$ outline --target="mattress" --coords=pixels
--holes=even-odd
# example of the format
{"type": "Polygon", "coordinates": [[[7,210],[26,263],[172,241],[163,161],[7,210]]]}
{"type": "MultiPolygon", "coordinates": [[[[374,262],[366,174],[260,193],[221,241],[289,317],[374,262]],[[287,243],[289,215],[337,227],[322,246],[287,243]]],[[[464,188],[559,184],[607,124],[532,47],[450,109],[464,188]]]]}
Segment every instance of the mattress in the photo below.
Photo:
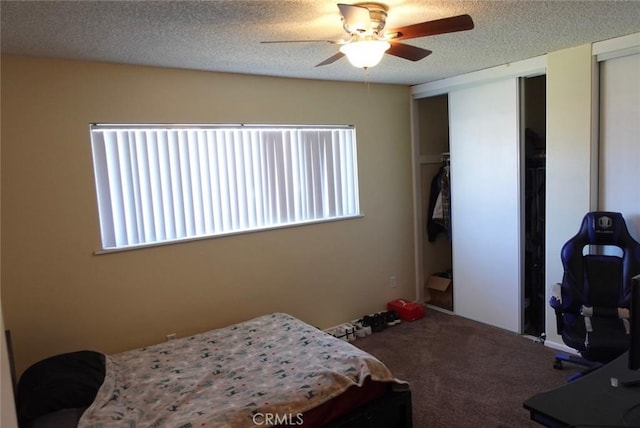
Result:
{"type": "Polygon", "coordinates": [[[94,400],[79,420],[78,427],[194,427],[239,428],[261,426],[299,425],[308,417],[304,426],[318,425],[334,412],[341,415],[368,394],[379,396],[387,388],[409,389],[407,383],[396,379],[385,365],[373,356],[288,314],[274,313],[216,330],[118,354],[105,356],[105,377],[94,400]],[[335,398],[350,390],[349,399],[336,407],[335,398]],[[311,410],[325,404],[325,409],[314,414],[311,410]],[[367,391],[356,389],[367,385],[367,391]]]}

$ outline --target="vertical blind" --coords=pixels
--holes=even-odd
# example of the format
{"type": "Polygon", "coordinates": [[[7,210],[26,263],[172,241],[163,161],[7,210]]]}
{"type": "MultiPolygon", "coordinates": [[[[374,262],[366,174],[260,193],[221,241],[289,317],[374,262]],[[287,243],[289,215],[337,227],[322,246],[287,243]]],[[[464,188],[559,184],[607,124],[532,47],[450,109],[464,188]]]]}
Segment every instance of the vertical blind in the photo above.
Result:
{"type": "Polygon", "coordinates": [[[108,250],[226,234],[293,224],[359,215],[359,206],[355,130],[351,127],[259,127],[243,126],[221,127],[181,127],[93,125],[90,129],[103,250],[108,250]]]}

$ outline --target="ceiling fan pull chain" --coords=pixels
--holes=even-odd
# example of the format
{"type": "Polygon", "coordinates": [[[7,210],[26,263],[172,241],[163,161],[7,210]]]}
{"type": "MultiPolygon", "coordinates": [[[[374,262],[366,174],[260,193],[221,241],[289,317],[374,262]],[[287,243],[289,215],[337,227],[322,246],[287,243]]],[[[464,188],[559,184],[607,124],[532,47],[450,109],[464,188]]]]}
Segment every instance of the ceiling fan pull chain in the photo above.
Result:
{"type": "Polygon", "coordinates": [[[365,78],[365,83],[367,91],[367,99],[370,103],[371,100],[370,95],[370,81],[369,76],[370,78],[370,72],[368,67],[366,68],[364,68],[365,78]]]}

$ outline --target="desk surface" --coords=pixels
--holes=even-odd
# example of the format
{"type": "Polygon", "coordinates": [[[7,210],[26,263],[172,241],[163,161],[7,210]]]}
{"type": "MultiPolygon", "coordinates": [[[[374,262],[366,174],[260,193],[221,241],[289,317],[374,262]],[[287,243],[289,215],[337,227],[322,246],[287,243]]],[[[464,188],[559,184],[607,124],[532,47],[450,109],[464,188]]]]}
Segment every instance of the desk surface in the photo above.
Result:
{"type": "Polygon", "coordinates": [[[621,382],[631,380],[640,380],[640,372],[627,369],[628,354],[626,353],[610,363],[572,382],[550,391],[538,394],[526,400],[523,405],[531,414],[531,419],[551,427],[591,427],[595,426],[612,427],[640,427],[640,385],[629,387],[620,386],[616,387],[611,385],[611,378],[615,377],[621,382]]]}

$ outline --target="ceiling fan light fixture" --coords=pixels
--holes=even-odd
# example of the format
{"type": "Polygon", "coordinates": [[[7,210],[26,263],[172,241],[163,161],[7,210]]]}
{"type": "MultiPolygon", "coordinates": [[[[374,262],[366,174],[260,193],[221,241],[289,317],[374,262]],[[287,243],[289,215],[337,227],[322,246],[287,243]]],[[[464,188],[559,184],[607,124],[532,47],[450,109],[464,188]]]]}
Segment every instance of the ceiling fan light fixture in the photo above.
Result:
{"type": "Polygon", "coordinates": [[[385,40],[359,40],[343,45],[340,49],[341,52],[347,56],[347,58],[352,65],[359,68],[369,68],[378,64],[381,60],[384,54],[390,47],[390,43],[385,40]]]}

